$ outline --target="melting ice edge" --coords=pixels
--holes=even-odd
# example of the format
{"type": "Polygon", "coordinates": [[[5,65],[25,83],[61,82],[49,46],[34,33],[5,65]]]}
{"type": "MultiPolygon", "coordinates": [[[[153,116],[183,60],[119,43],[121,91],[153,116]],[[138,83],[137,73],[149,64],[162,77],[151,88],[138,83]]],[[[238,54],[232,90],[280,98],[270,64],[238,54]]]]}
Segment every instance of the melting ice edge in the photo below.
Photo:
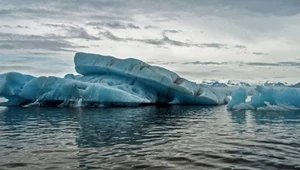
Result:
{"type": "Polygon", "coordinates": [[[3,106],[23,106],[27,107],[36,106],[80,107],[126,106],[137,106],[145,104],[183,104],[206,105],[218,105],[227,104],[227,109],[238,110],[245,110],[249,109],[256,110],[268,110],[279,111],[300,110],[300,89],[287,87],[272,87],[258,86],[254,89],[244,88],[235,88],[229,89],[225,87],[216,88],[203,84],[197,84],[181,77],[175,73],[164,68],[156,66],[152,66],[142,61],[131,58],[122,60],[111,56],[105,56],[96,54],[82,53],[76,53],[74,59],[76,72],[80,75],[67,74],[62,78],[52,76],[48,77],[43,76],[37,77],[14,72],[5,73],[0,75],[0,97],[7,99],[0,103],[3,106]],[[246,101],[248,95],[252,95],[251,100],[246,101]],[[228,96],[231,96],[231,101],[228,96]]]}

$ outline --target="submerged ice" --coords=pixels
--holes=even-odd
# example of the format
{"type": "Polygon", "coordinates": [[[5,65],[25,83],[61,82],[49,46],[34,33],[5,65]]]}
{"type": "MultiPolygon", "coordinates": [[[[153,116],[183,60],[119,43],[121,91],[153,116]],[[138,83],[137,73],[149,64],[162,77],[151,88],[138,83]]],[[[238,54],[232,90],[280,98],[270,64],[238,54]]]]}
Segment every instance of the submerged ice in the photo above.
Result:
{"type": "Polygon", "coordinates": [[[54,77],[35,77],[18,73],[8,73],[0,75],[0,96],[8,99],[0,105],[31,106],[39,106],[86,107],[113,106],[135,106],[143,104],[202,104],[213,105],[226,104],[229,100],[227,96],[218,90],[192,82],[180,77],[175,73],[161,67],[153,66],[136,59],[120,59],[110,56],[104,56],[95,54],[77,53],[74,59],[76,72],[80,75],[67,74],[64,78],[54,77]]]}

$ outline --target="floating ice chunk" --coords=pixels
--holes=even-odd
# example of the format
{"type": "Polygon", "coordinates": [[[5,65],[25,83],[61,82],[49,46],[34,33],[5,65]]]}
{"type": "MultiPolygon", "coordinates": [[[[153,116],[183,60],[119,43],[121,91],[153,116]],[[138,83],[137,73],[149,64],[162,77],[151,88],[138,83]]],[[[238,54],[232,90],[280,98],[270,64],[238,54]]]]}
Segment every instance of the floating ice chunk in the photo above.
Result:
{"type": "Polygon", "coordinates": [[[19,93],[20,94],[24,85],[34,78],[33,76],[20,74],[21,73],[11,72],[9,73],[1,74],[0,77],[0,97],[6,98],[7,100],[3,102],[0,103],[0,105],[17,105],[21,104],[26,101],[26,100],[21,97],[20,97],[19,93]]]}
{"type": "Polygon", "coordinates": [[[228,103],[227,107],[230,109],[231,109],[235,106],[242,103],[246,103],[245,102],[247,98],[247,96],[246,89],[242,88],[238,88],[232,95],[232,100],[228,103]]]}
{"type": "Polygon", "coordinates": [[[123,60],[119,59],[109,56],[104,56],[95,54],[77,53],[74,60],[75,62],[75,67],[77,72],[85,76],[94,75],[107,75],[105,74],[113,75],[133,80],[133,82],[138,84],[144,89],[149,90],[153,90],[159,98],[163,98],[164,99],[163,103],[190,104],[224,104],[228,102],[228,98],[224,94],[212,89],[203,87],[195,83],[182,78],[175,73],[161,67],[152,66],[141,61],[136,59],[127,59],[123,60]]]}
{"type": "Polygon", "coordinates": [[[120,103],[149,103],[149,101],[139,96],[129,92],[103,84],[97,83],[82,82],[82,81],[66,79],[54,77],[41,77],[34,79],[25,85],[23,90],[20,96],[30,101],[34,102],[37,100],[41,103],[46,103],[46,105],[50,102],[54,104],[57,103],[65,103],[66,106],[73,105],[81,99],[81,103],[107,103],[111,104],[116,103],[122,104],[120,103]]]}
{"type": "Polygon", "coordinates": [[[77,53],[74,59],[76,71],[81,75],[68,74],[63,78],[42,76],[37,78],[17,73],[11,73],[0,75],[0,97],[5,97],[8,101],[0,104],[5,105],[10,105],[43,106],[80,107],[114,105],[136,106],[142,104],[226,104],[228,100],[227,96],[223,93],[217,90],[200,85],[180,77],[175,73],[161,67],[152,66],[136,59],[127,59],[123,60],[112,57],[93,54],[77,53]]]}
{"type": "Polygon", "coordinates": [[[229,109],[233,110],[254,110],[255,108],[251,105],[247,103],[239,103],[241,104],[234,105],[234,106],[229,109]]]}
{"type": "Polygon", "coordinates": [[[269,87],[259,86],[255,89],[256,93],[252,96],[251,101],[247,102],[244,99],[244,95],[243,90],[240,89],[235,92],[232,97],[233,97],[229,104],[227,105],[228,109],[239,110],[245,110],[249,109],[254,110],[254,109],[259,110],[281,111],[298,110],[300,110],[300,89],[296,88],[282,87],[269,87]]]}

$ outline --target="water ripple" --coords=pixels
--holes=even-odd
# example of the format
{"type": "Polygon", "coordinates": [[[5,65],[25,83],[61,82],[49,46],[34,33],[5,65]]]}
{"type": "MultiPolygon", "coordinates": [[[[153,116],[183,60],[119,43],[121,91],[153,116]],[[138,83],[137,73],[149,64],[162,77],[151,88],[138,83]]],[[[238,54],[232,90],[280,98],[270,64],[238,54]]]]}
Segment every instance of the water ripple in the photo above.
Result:
{"type": "Polygon", "coordinates": [[[156,107],[128,108],[75,109],[41,108],[0,108],[0,169],[121,169],[158,169],[183,170],[193,169],[246,169],[250,170],[265,169],[300,169],[300,112],[281,113],[245,111],[228,112],[224,106],[214,107],[183,106],[161,107],[156,107]]]}

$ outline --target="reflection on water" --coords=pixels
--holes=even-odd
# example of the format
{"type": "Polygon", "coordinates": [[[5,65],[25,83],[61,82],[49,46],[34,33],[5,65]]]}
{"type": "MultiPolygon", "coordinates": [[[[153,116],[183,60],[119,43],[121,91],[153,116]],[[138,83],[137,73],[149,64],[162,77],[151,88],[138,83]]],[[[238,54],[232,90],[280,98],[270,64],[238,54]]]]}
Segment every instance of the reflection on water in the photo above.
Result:
{"type": "Polygon", "coordinates": [[[53,108],[0,108],[0,167],[6,169],[145,169],[296,169],[300,169],[300,112],[295,112],[276,113],[270,112],[238,111],[233,112],[227,111],[224,106],[212,107],[186,106],[158,107],[150,106],[149,107],[123,108],[79,109],[53,108]]]}

